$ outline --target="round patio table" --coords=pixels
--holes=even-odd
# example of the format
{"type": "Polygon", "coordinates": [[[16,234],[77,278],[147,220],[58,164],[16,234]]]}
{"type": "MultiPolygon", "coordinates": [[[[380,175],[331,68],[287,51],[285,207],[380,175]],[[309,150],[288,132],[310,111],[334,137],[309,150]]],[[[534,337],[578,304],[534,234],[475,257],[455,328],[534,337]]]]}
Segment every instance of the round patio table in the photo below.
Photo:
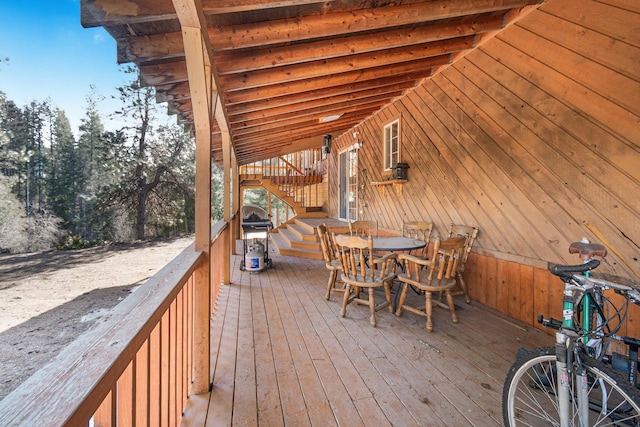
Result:
{"type": "MultiPolygon", "coordinates": [[[[423,240],[406,237],[388,236],[384,236],[380,237],[372,237],[373,243],[373,250],[378,251],[392,252],[399,251],[410,251],[423,248],[426,246],[426,242],[423,240]]],[[[399,289],[395,293],[393,300],[393,309],[395,313],[400,293],[399,289]]],[[[396,261],[398,267],[403,270],[404,266],[400,262],[396,261]]],[[[415,292],[416,288],[411,287],[415,292]]]]}
{"type": "Polygon", "coordinates": [[[426,242],[422,240],[407,237],[389,236],[382,236],[380,237],[373,237],[373,248],[377,251],[409,251],[426,247],[426,242]]]}

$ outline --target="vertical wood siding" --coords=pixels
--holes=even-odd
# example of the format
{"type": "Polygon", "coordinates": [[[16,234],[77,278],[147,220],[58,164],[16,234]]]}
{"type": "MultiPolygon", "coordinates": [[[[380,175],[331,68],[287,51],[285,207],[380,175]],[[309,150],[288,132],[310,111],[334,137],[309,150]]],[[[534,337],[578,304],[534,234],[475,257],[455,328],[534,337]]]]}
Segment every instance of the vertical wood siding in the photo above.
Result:
{"type": "MultiPolygon", "coordinates": [[[[430,220],[437,226],[435,236],[446,233],[451,222],[478,226],[481,230],[474,251],[476,270],[470,284],[475,299],[530,324],[538,313],[555,307],[558,289],[544,269],[547,262],[578,263],[578,257],[568,254],[569,243],[585,237],[606,244],[610,251],[601,271],[640,281],[640,3],[627,0],[548,0],[540,7],[462,59],[404,95],[365,122],[335,139],[336,152],[354,142],[353,132],[357,130],[363,145],[359,153],[361,219],[377,219],[384,230],[400,232],[403,220],[430,220]],[[403,185],[401,197],[389,186],[383,195],[369,183],[391,178],[382,172],[382,129],[385,122],[401,117],[401,159],[409,164],[409,181],[403,185]],[[531,307],[524,307],[522,301],[535,301],[531,307]]],[[[329,182],[329,212],[337,217],[337,181],[329,182]]],[[[328,164],[330,176],[338,176],[335,153],[328,164]]]]}

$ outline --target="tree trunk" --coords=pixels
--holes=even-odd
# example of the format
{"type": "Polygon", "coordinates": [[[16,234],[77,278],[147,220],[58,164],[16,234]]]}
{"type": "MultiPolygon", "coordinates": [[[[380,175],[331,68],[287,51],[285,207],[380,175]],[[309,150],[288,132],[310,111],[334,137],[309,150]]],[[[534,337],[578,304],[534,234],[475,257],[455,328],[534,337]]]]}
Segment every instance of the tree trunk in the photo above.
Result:
{"type": "Polygon", "coordinates": [[[136,227],[137,240],[145,240],[146,211],[146,206],[148,194],[145,183],[140,183],[138,190],[138,199],[136,227]]]}

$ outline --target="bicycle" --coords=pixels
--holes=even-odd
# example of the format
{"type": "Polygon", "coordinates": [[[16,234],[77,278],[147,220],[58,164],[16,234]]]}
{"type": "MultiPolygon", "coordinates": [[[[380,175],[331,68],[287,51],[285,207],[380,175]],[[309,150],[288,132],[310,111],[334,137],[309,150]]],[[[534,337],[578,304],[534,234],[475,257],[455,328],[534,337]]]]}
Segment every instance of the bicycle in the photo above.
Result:
{"type": "Polygon", "coordinates": [[[545,326],[556,330],[555,347],[532,349],[521,348],[518,355],[505,380],[503,391],[503,417],[505,426],[592,426],[611,425],[640,426],[640,391],[637,384],[638,354],[639,339],[631,337],[620,337],[617,333],[627,313],[629,302],[640,305],[640,287],[636,285],[626,285],[595,277],[589,273],[601,263],[596,257],[606,257],[606,249],[602,245],[585,242],[575,242],[570,245],[570,253],[578,253],[585,262],[580,265],[549,265],[550,271],[564,281],[564,288],[562,320],[538,316],[538,322],[545,326]],[[612,339],[627,344],[628,356],[607,351],[612,339]],[[625,297],[625,302],[619,309],[603,292],[609,288],[625,297]]]}

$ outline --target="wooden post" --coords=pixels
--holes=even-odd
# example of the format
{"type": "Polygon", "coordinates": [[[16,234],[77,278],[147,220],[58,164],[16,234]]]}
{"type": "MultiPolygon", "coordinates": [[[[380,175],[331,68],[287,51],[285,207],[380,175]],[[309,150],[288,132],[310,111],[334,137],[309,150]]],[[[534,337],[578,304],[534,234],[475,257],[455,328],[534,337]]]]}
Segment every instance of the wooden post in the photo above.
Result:
{"type": "Polygon", "coordinates": [[[195,191],[196,195],[195,216],[195,250],[203,254],[194,275],[194,331],[193,380],[190,392],[196,394],[208,392],[210,388],[210,326],[211,304],[211,255],[210,251],[211,219],[211,138],[215,108],[218,98],[214,85],[207,27],[200,0],[172,0],[182,28],[191,100],[193,108],[196,139],[196,178],[195,191]]]}
{"type": "MultiPolygon", "coordinates": [[[[221,130],[223,155],[223,173],[224,171],[223,194],[224,222],[230,223],[232,214],[231,209],[231,171],[232,147],[229,129],[225,120],[217,119],[221,130]]],[[[235,242],[231,237],[231,232],[225,234],[226,242],[225,247],[229,249],[224,252],[223,273],[223,284],[230,284],[230,254],[233,252],[231,240],[235,247],[235,242]]],[[[216,99],[218,104],[217,109],[223,111],[220,98],[216,99]]]]}
{"type": "MultiPolygon", "coordinates": [[[[233,213],[239,214],[240,198],[239,167],[235,156],[235,152],[231,151],[232,159],[231,158],[233,183],[232,194],[231,208],[233,213]]],[[[232,227],[231,238],[231,253],[236,255],[236,240],[240,238],[239,226],[232,227]]],[[[240,223],[237,218],[232,223],[236,225],[240,223]]]]}

